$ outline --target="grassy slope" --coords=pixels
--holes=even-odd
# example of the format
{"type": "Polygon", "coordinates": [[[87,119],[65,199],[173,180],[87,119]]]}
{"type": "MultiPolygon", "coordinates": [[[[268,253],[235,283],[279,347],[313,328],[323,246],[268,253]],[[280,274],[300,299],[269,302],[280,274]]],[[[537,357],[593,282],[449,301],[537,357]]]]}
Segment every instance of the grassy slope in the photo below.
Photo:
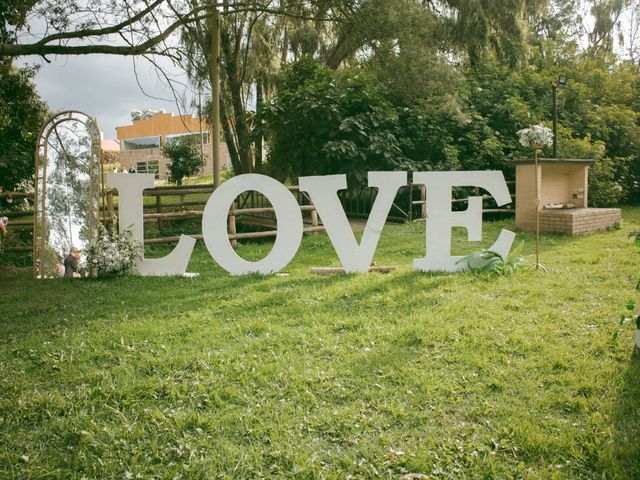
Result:
{"type": "MultiPolygon", "coordinates": [[[[215,265],[202,245],[195,250],[189,270],[201,272],[197,279],[126,278],[83,281],[31,281],[25,273],[0,279],[0,478],[346,478],[397,478],[405,472],[421,472],[437,478],[640,478],[640,360],[631,356],[633,328],[626,328],[617,340],[612,340],[624,302],[633,297],[639,257],[626,236],[631,227],[640,225],[640,209],[627,209],[625,229],[582,238],[543,236],[543,261],[551,273],[524,272],[504,278],[469,274],[448,275],[411,272],[411,261],[424,253],[424,224],[386,227],[375,263],[401,265],[397,273],[326,277],[310,276],[308,267],[338,264],[326,236],[307,237],[285,276],[231,278],[215,265]]],[[[268,245],[241,246],[242,255],[253,259],[266,254],[268,245]]],[[[486,238],[493,238],[511,222],[485,223],[486,238]]],[[[528,254],[533,250],[533,236],[519,233],[528,254]]],[[[470,247],[456,231],[456,251],[468,251],[470,247]]]]}

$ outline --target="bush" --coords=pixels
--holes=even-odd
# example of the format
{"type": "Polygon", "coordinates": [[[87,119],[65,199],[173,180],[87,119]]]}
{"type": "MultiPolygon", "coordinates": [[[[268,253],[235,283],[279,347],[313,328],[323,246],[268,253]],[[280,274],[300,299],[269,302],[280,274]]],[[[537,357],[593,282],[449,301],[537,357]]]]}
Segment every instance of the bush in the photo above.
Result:
{"type": "Polygon", "coordinates": [[[270,142],[268,161],[271,169],[293,178],[303,175],[320,175],[346,173],[355,184],[366,184],[367,172],[374,170],[390,170],[407,167],[395,135],[398,124],[398,117],[392,105],[386,100],[380,84],[364,70],[355,68],[334,72],[310,58],[305,57],[287,67],[277,95],[271,104],[265,106],[258,116],[258,125],[264,122],[270,142]]]}
{"type": "Polygon", "coordinates": [[[181,139],[180,138],[175,141],[164,143],[162,147],[162,155],[169,160],[169,174],[168,181],[181,186],[183,178],[195,175],[202,167],[204,163],[204,158],[197,144],[191,138],[181,139]]]}
{"type": "Polygon", "coordinates": [[[41,127],[47,116],[47,107],[37,94],[32,79],[36,72],[35,68],[24,68],[20,69],[13,66],[10,59],[4,57],[0,62],[0,146],[0,186],[9,191],[13,191],[21,181],[30,179],[34,172],[34,152],[38,135],[41,127]]]}

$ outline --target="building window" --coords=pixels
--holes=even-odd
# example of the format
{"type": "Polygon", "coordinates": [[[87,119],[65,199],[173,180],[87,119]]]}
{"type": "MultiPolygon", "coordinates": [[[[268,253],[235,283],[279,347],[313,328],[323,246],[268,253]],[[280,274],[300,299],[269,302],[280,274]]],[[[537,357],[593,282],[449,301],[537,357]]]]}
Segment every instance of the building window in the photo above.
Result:
{"type": "Polygon", "coordinates": [[[145,149],[160,148],[160,136],[152,136],[150,137],[146,137],[126,139],[122,141],[123,150],[127,151],[145,149]]]}
{"type": "Polygon", "coordinates": [[[154,174],[155,179],[159,179],[159,166],[157,160],[152,160],[148,161],[141,161],[137,162],[137,166],[136,171],[138,173],[150,173],[154,174]]]}
{"type": "Polygon", "coordinates": [[[210,132],[206,131],[200,133],[191,133],[168,135],[166,136],[167,142],[170,143],[183,140],[188,139],[192,141],[196,144],[200,144],[201,140],[204,145],[210,143],[210,132]]]}

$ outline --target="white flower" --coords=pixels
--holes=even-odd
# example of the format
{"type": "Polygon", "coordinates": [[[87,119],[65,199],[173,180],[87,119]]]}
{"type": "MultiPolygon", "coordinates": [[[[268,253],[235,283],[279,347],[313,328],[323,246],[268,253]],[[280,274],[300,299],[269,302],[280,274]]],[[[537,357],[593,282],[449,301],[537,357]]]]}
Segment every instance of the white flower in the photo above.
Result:
{"type": "Polygon", "coordinates": [[[528,148],[541,148],[545,146],[552,145],[553,141],[553,134],[551,130],[543,125],[535,125],[530,128],[523,129],[517,132],[519,139],[521,145],[528,148]]]}
{"type": "Polygon", "coordinates": [[[126,231],[119,235],[114,228],[110,233],[104,226],[100,226],[101,234],[98,239],[90,244],[87,250],[88,263],[91,264],[98,273],[124,274],[128,272],[133,266],[137,257],[139,256],[138,251],[141,244],[130,239],[126,231]]]}

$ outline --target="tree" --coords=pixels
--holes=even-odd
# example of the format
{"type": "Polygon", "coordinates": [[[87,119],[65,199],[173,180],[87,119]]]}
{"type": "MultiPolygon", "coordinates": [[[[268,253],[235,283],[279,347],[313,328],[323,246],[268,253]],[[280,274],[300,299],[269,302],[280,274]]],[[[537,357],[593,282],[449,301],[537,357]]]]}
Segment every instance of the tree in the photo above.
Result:
{"type": "MultiPolygon", "coordinates": [[[[222,20],[220,26],[221,100],[220,104],[221,122],[233,169],[238,173],[247,173],[253,170],[253,159],[252,144],[256,138],[252,134],[253,113],[250,108],[251,99],[262,104],[271,93],[280,66],[287,61],[291,44],[291,31],[304,20],[319,24],[333,23],[352,0],[293,1],[289,0],[279,0],[271,2],[272,9],[260,8],[260,0],[250,0],[246,3],[254,8],[233,9],[233,2],[224,1],[221,11],[222,20]]],[[[211,68],[212,22],[201,20],[185,25],[182,31],[183,57],[186,61],[182,64],[194,85],[212,85],[211,68]]],[[[191,8],[196,9],[205,4],[205,0],[191,0],[191,8]]]]}
{"type": "Polygon", "coordinates": [[[488,56],[493,56],[510,65],[515,65],[522,60],[525,49],[528,27],[527,18],[547,3],[543,0],[445,0],[436,2],[412,0],[365,0],[353,6],[352,13],[336,26],[335,40],[331,48],[325,48],[322,57],[330,67],[335,68],[370,50],[375,51],[380,47],[395,48],[400,38],[413,30],[435,46],[440,53],[457,57],[460,61],[478,64],[488,56]]]}
{"type": "Polygon", "coordinates": [[[194,21],[203,11],[187,12],[176,19],[172,12],[173,6],[171,0],[148,0],[132,3],[127,0],[115,0],[111,2],[102,2],[98,0],[71,1],[63,2],[51,0],[37,1],[29,0],[7,1],[13,5],[6,16],[0,17],[4,24],[0,28],[5,34],[0,45],[0,56],[45,55],[83,54],[100,53],[124,55],[135,55],[149,52],[157,46],[163,46],[163,42],[185,22],[194,21]],[[27,15],[45,24],[45,34],[30,43],[17,43],[18,34],[25,28],[25,19],[27,15]],[[121,40],[119,44],[112,44],[113,36],[119,36],[121,40]]]}
{"type": "Polygon", "coordinates": [[[25,27],[27,13],[33,8],[37,0],[0,0],[0,42],[4,43],[14,41],[16,37],[16,30],[25,27]]]}
{"type": "Polygon", "coordinates": [[[409,167],[406,163],[395,136],[397,128],[397,115],[392,105],[386,101],[384,91],[373,76],[358,68],[346,68],[336,72],[308,57],[304,57],[285,69],[284,79],[272,103],[265,106],[260,116],[264,120],[270,141],[269,165],[273,173],[280,176],[318,175],[340,173],[349,174],[351,183],[366,184],[367,172],[373,170],[390,170],[409,167]]]}
{"type": "Polygon", "coordinates": [[[35,73],[35,69],[16,69],[8,59],[0,59],[0,186],[9,191],[13,190],[18,183],[33,176],[35,165],[34,154],[38,134],[47,115],[48,110],[46,105],[37,94],[31,80],[35,73]]]}
{"type": "Polygon", "coordinates": [[[183,178],[194,175],[201,169],[204,163],[204,159],[197,144],[190,139],[180,139],[173,141],[164,143],[161,150],[163,156],[169,160],[169,182],[181,185],[183,178]]]}
{"type": "Polygon", "coordinates": [[[619,20],[627,0],[590,0],[590,12],[594,20],[592,29],[588,31],[589,43],[588,51],[594,57],[603,52],[612,52],[614,45],[614,35],[619,26],[619,20]]]}
{"type": "MultiPolygon", "coordinates": [[[[261,137],[251,134],[253,115],[249,106],[254,98],[259,105],[268,102],[278,72],[288,59],[308,55],[324,63],[332,69],[355,64],[361,59],[373,56],[390,59],[399,48],[404,55],[402,64],[396,63],[396,67],[411,67],[416,72],[406,84],[416,85],[425,82],[425,72],[413,66],[416,62],[421,66],[428,62],[444,65],[442,59],[453,55],[479,62],[488,51],[511,61],[522,54],[526,30],[526,13],[539,8],[543,0],[516,0],[496,1],[461,2],[454,0],[443,2],[423,2],[416,0],[370,0],[356,1],[348,0],[298,1],[280,0],[273,2],[272,10],[231,9],[232,2],[225,2],[222,9],[221,42],[222,95],[220,108],[224,133],[234,170],[239,173],[252,171],[253,165],[252,142],[256,142],[259,152],[261,137]],[[426,50],[430,54],[426,57],[421,56],[426,50]]],[[[184,63],[193,83],[198,86],[210,83],[211,24],[205,20],[185,24],[183,29],[184,63]]],[[[191,0],[192,9],[198,8],[204,0],[191,0]]],[[[434,68],[426,73],[434,74],[434,68]]],[[[251,4],[260,4],[255,0],[251,4]]]]}
{"type": "Polygon", "coordinates": [[[582,29],[581,20],[579,11],[581,3],[574,0],[549,0],[547,8],[541,9],[530,16],[531,29],[534,36],[533,43],[536,43],[536,38],[545,38],[555,40],[562,38],[570,38],[578,36],[582,29]]]}
{"type": "Polygon", "coordinates": [[[239,172],[252,169],[251,126],[247,103],[253,83],[257,80],[258,102],[272,85],[267,66],[279,48],[269,48],[269,44],[284,45],[283,52],[276,57],[287,60],[288,47],[286,18],[312,18],[315,11],[323,12],[322,21],[329,20],[331,4],[351,4],[352,0],[232,0],[213,1],[205,0],[144,0],[133,2],[129,0],[77,0],[60,2],[56,0],[0,0],[0,57],[14,57],[26,55],[74,55],[93,54],[142,55],[155,65],[160,76],[173,87],[172,81],[158,65],[153,56],[161,55],[172,60],[176,65],[183,66],[198,87],[210,82],[211,20],[215,8],[224,18],[222,36],[222,70],[223,98],[221,108],[224,132],[234,169],[239,172]],[[27,31],[26,23],[42,23],[44,34],[21,35],[27,31]],[[182,44],[172,35],[180,32],[184,38],[182,44]],[[25,44],[19,39],[29,39],[25,44]]]}
{"type": "Polygon", "coordinates": [[[630,62],[636,66],[636,69],[640,68],[640,0],[628,0],[628,5],[624,17],[624,21],[621,22],[621,28],[624,38],[626,55],[630,62]]]}
{"type": "Polygon", "coordinates": [[[572,38],[559,34],[554,38],[548,38],[543,35],[532,40],[527,66],[513,71],[493,61],[465,71],[466,82],[465,95],[469,103],[486,121],[500,147],[503,167],[510,174],[509,160],[526,154],[515,141],[517,130],[540,122],[552,123],[551,85],[563,74],[568,79],[566,85],[558,90],[558,118],[559,122],[558,153],[561,158],[592,158],[597,161],[590,173],[590,200],[599,206],[611,205],[628,199],[637,200],[640,196],[640,170],[637,151],[640,144],[640,95],[637,88],[640,80],[636,66],[619,60],[612,52],[603,49],[598,53],[588,46],[583,49],[572,38]]]}
{"type": "MultiPolygon", "coordinates": [[[[213,9],[223,10],[224,15],[233,15],[245,12],[287,14],[280,2],[272,0],[224,0],[220,1],[144,0],[66,0],[0,0],[0,57],[6,56],[11,57],[30,55],[78,55],[91,54],[138,55],[166,55],[180,63],[182,57],[176,42],[171,42],[171,36],[182,28],[211,18],[213,9]],[[27,29],[27,23],[42,23],[44,34],[37,36],[31,32],[26,38],[35,39],[26,43],[16,41],[27,29]]],[[[314,4],[303,0],[294,5],[314,4]]]]}

